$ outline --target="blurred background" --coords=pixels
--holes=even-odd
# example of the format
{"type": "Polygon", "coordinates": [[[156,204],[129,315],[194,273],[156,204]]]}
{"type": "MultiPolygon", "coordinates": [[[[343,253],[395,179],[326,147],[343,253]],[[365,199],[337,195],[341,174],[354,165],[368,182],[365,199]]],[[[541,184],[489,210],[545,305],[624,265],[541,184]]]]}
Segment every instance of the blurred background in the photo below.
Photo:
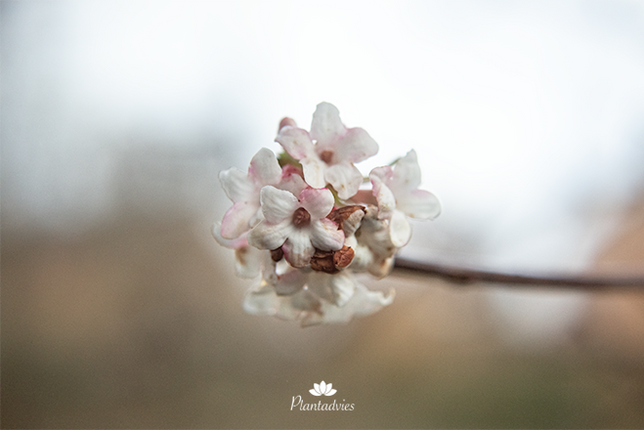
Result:
{"type": "Polygon", "coordinates": [[[616,289],[588,292],[480,284],[465,287],[398,270],[385,280],[363,279],[371,289],[397,288],[396,302],[379,313],[344,325],[300,329],[294,323],[245,315],[240,304],[252,281],[235,278],[232,251],[218,247],[209,231],[230,205],[218,182],[218,172],[233,166],[243,169],[261,146],[279,150],[273,141],[280,118],[290,116],[307,129],[317,102],[335,103],[347,127],[364,127],[380,145],[379,155],[358,165],[364,173],[416,148],[423,171],[423,187],[440,196],[444,211],[435,222],[413,223],[414,237],[402,255],[422,261],[516,273],[618,276],[644,276],[644,1],[206,1],[4,1],[0,2],[2,185],[2,426],[18,428],[644,428],[644,290],[616,289]],[[356,404],[353,412],[290,412],[293,395],[317,402],[307,391],[323,379],[339,390],[334,399],[356,404]]]}

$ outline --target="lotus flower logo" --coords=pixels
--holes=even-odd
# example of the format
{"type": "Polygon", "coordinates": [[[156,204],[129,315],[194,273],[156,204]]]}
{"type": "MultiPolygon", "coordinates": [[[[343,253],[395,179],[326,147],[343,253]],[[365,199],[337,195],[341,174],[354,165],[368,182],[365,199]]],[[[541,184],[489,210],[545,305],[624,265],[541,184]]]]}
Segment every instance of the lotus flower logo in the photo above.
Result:
{"type": "Polygon", "coordinates": [[[320,396],[324,395],[326,396],[330,396],[334,395],[337,391],[337,390],[332,388],[332,384],[330,383],[328,384],[323,381],[320,384],[314,383],[314,388],[309,390],[310,393],[315,396],[320,396]]]}

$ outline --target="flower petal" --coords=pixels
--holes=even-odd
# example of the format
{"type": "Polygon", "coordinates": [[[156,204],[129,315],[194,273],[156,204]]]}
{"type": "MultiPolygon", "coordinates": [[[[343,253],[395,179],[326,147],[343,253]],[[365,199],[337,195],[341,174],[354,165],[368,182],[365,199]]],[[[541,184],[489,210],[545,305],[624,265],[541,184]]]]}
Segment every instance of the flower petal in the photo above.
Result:
{"type": "Polygon", "coordinates": [[[301,191],[308,187],[308,186],[302,177],[302,171],[290,165],[286,165],[283,169],[282,175],[282,179],[276,187],[279,189],[288,191],[297,196],[299,195],[301,191]]]}
{"type": "Polygon", "coordinates": [[[342,273],[334,275],[328,275],[332,277],[331,281],[334,294],[335,304],[340,307],[344,306],[353,296],[356,284],[354,277],[346,274],[342,273]]]}
{"type": "Polygon", "coordinates": [[[311,155],[313,156],[301,160],[304,178],[309,185],[314,188],[323,188],[327,183],[324,177],[325,176],[326,164],[315,155],[311,155]]]}
{"type": "Polygon", "coordinates": [[[356,283],[355,293],[348,303],[344,306],[340,307],[330,304],[324,303],[322,308],[323,314],[323,323],[342,323],[350,321],[355,316],[363,316],[375,313],[384,307],[392,303],[395,295],[393,289],[386,295],[378,291],[371,291],[359,283],[356,283]]]}
{"type": "Polygon", "coordinates": [[[327,102],[323,102],[318,104],[314,113],[311,126],[311,138],[317,141],[318,148],[333,149],[328,145],[333,143],[337,137],[342,135],[346,132],[346,128],[342,123],[339,114],[339,110],[333,105],[327,102]]]}
{"type": "Polygon", "coordinates": [[[325,218],[311,222],[310,237],[310,241],[314,247],[323,251],[335,251],[341,249],[344,243],[345,236],[343,230],[338,230],[338,226],[330,220],[325,218]]]}
{"type": "Polygon", "coordinates": [[[287,191],[278,189],[272,186],[264,186],[260,193],[260,199],[262,211],[267,222],[271,224],[276,224],[288,219],[290,219],[293,213],[299,206],[297,198],[291,193],[287,191]]]}
{"type": "Polygon", "coordinates": [[[355,163],[362,161],[376,154],[379,149],[377,142],[362,128],[356,127],[347,130],[346,134],[342,136],[335,146],[335,152],[334,156],[336,160],[346,160],[350,162],[355,163]]]}
{"type": "Polygon", "coordinates": [[[316,189],[312,188],[306,188],[299,194],[298,198],[302,207],[308,211],[312,220],[320,219],[325,217],[332,211],[334,204],[334,198],[332,192],[325,188],[320,188],[316,189]]]}
{"type": "Polygon", "coordinates": [[[387,185],[394,189],[394,192],[406,190],[414,190],[421,184],[421,170],[417,158],[416,152],[412,149],[402,158],[398,160],[394,167],[394,175],[393,182],[387,185]]]}
{"type": "Polygon", "coordinates": [[[397,202],[397,209],[409,216],[413,218],[426,220],[430,219],[434,219],[441,213],[441,206],[437,197],[428,191],[416,189],[404,196],[399,198],[397,202]]]}
{"type": "Polygon", "coordinates": [[[372,187],[372,192],[378,203],[378,210],[379,208],[378,217],[380,219],[389,219],[392,215],[396,207],[396,200],[392,192],[382,179],[382,175],[372,173],[370,176],[372,187]]]}
{"type": "Polygon", "coordinates": [[[298,268],[304,267],[309,264],[311,258],[314,254],[315,250],[311,242],[308,229],[300,228],[293,228],[291,231],[282,247],[284,253],[284,257],[293,267],[298,268]]]}
{"type": "Polygon", "coordinates": [[[284,126],[279,132],[275,140],[294,158],[297,160],[301,160],[315,154],[314,146],[308,132],[305,130],[297,127],[289,126],[284,126]]]}
{"type": "Polygon", "coordinates": [[[225,239],[235,239],[252,228],[251,222],[257,213],[259,208],[256,204],[241,201],[234,204],[225,214],[222,220],[221,229],[221,236],[225,239]]]}
{"type": "Polygon", "coordinates": [[[395,210],[391,218],[390,223],[390,231],[391,241],[394,246],[398,248],[405,246],[409,241],[411,237],[411,227],[404,214],[400,210],[395,210]]]}
{"type": "Polygon", "coordinates": [[[218,244],[227,248],[232,249],[236,249],[244,246],[248,246],[247,236],[243,236],[233,239],[225,239],[221,234],[221,223],[214,223],[211,231],[214,237],[218,244]]]}
{"type": "Polygon", "coordinates": [[[342,163],[333,165],[327,168],[324,174],[326,182],[330,183],[337,192],[339,197],[345,200],[350,198],[357,193],[363,180],[363,176],[357,168],[348,162],[344,162],[342,163]]]}
{"type": "Polygon", "coordinates": [[[261,222],[250,231],[248,235],[248,240],[249,244],[259,249],[265,249],[272,250],[281,247],[294,229],[294,227],[290,219],[288,219],[276,224],[270,224],[265,221],[261,222]]]}
{"type": "Polygon", "coordinates": [[[282,174],[282,170],[274,153],[269,148],[261,148],[252,159],[249,168],[248,175],[258,186],[271,185],[275,185],[280,181],[282,174]]]}
{"type": "Polygon", "coordinates": [[[258,289],[249,291],[246,295],[243,304],[244,311],[250,314],[257,315],[263,315],[270,316],[275,315],[280,305],[280,300],[276,295],[272,287],[264,286],[258,289]]]}
{"type": "Polygon", "coordinates": [[[235,203],[245,201],[255,200],[257,198],[256,193],[255,186],[250,178],[248,178],[247,174],[236,168],[232,168],[220,172],[219,177],[221,185],[229,199],[235,203]]]}
{"type": "Polygon", "coordinates": [[[289,296],[294,294],[300,291],[306,283],[307,279],[306,274],[299,270],[293,270],[278,277],[277,283],[274,285],[275,291],[278,296],[289,296]]]}
{"type": "Polygon", "coordinates": [[[235,266],[236,272],[239,277],[248,279],[257,277],[260,273],[261,264],[263,255],[263,252],[252,246],[246,246],[235,249],[235,266]]]}

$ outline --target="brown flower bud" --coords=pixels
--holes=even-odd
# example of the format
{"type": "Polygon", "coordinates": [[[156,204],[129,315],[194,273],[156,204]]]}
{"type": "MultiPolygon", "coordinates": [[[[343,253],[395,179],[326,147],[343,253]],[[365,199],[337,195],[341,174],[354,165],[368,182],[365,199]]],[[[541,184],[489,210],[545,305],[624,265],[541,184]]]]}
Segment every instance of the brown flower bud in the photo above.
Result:
{"type": "Polygon", "coordinates": [[[349,205],[334,210],[326,217],[329,219],[337,224],[338,224],[338,230],[343,229],[343,222],[347,220],[355,211],[361,210],[366,213],[365,207],[358,205],[349,205]]]}
{"type": "Polygon", "coordinates": [[[333,262],[335,267],[339,269],[347,267],[350,264],[354,257],[355,253],[353,249],[345,245],[343,248],[335,252],[333,256],[333,262]]]}
{"type": "Polygon", "coordinates": [[[334,251],[324,251],[316,249],[314,254],[310,261],[310,265],[313,270],[331,274],[339,273],[339,269],[335,267],[334,260],[334,251]]]}

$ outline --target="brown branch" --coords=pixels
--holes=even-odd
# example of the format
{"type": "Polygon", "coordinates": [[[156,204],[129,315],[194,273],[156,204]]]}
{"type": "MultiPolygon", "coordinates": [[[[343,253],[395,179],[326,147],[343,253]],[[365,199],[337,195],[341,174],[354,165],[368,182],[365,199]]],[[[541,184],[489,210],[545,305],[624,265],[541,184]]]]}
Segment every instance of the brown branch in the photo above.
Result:
{"type": "Polygon", "coordinates": [[[454,283],[467,284],[482,282],[517,285],[540,286],[555,288],[598,289],[617,287],[629,287],[644,288],[644,278],[638,277],[617,278],[613,277],[585,276],[535,276],[504,273],[454,267],[416,261],[405,258],[398,257],[395,262],[395,269],[400,270],[420,272],[432,276],[438,277],[454,283]]]}

